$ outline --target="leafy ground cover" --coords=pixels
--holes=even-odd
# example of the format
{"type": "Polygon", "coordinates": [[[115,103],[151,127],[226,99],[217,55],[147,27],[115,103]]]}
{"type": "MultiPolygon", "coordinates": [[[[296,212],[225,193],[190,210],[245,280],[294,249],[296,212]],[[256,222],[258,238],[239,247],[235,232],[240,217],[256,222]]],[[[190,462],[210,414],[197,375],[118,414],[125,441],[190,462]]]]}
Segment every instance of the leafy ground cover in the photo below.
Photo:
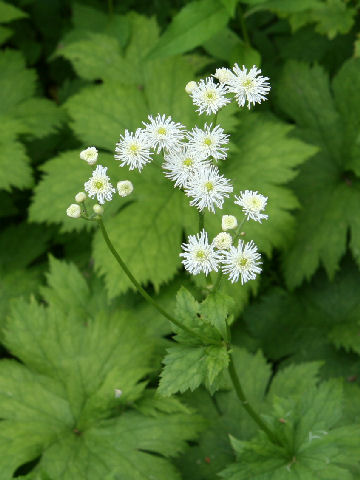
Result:
{"type": "MultiPolygon", "coordinates": [[[[176,1],[0,0],[0,219],[0,480],[15,478],[38,480],[104,479],[109,480],[214,480],[218,477],[233,480],[356,480],[360,478],[360,309],[359,305],[360,227],[360,81],[359,0],[220,0],[176,1]],[[189,208],[187,199],[159,171],[158,158],[142,172],[123,170],[114,159],[114,146],[125,129],[134,130],[151,114],[166,113],[190,129],[201,121],[184,89],[187,82],[208,76],[221,66],[234,65],[259,66],[272,83],[268,101],[251,110],[228,107],[219,113],[217,120],[231,137],[230,161],[223,162],[222,173],[233,179],[234,191],[257,190],[268,197],[268,222],[246,224],[246,237],[254,239],[263,256],[263,273],[254,282],[232,284],[223,282],[217,294],[205,298],[205,276],[191,276],[181,267],[180,246],[185,237],[198,231],[198,214],[189,208]],[[80,151],[95,144],[111,178],[131,181],[136,189],[128,200],[107,204],[103,219],[112,242],[147,293],[206,342],[199,341],[167,321],[140,297],[115,261],[94,223],[71,219],[64,212],[91,173],[91,167],[79,159],[80,151]],[[250,417],[245,405],[249,403],[272,433],[272,440],[250,417]],[[232,379],[237,375],[248,400],[241,402],[232,379]]],[[[218,233],[223,211],[203,216],[210,237],[218,233]]],[[[226,199],[223,210],[236,216],[236,206],[226,199]]]]}

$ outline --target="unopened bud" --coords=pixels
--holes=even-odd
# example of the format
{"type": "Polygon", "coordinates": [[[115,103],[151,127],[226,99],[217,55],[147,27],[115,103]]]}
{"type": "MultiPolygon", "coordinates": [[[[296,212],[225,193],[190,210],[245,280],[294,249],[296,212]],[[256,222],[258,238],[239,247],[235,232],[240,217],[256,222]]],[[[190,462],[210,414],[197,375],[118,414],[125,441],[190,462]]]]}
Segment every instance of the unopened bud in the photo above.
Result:
{"type": "Polygon", "coordinates": [[[84,202],[86,198],[86,194],[84,192],[80,192],[75,195],[75,201],[79,203],[80,203],[84,202]]]}
{"type": "Polygon", "coordinates": [[[67,215],[72,218],[79,218],[81,215],[81,210],[79,205],[77,204],[72,204],[67,208],[66,213],[67,215]]]}
{"type": "Polygon", "coordinates": [[[191,94],[197,87],[197,83],[195,81],[191,81],[186,84],[185,89],[186,93],[191,94]]]}
{"type": "Polygon", "coordinates": [[[80,158],[85,161],[90,165],[94,165],[96,163],[98,156],[98,152],[96,148],[94,147],[88,147],[88,148],[80,152],[80,158]]]}
{"type": "Polygon", "coordinates": [[[231,230],[236,228],[238,224],[236,217],[232,215],[223,215],[222,218],[222,230],[226,231],[227,230],[231,230]]]}
{"type": "Polygon", "coordinates": [[[122,394],[122,390],[118,389],[114,389],[114,394],[115,398],[120,398],[122,394]]]}
{"type": "Polygon", "coordinates": [[[93,209],[94,213],[96,213],[98,215],[102,215],[104,211],[104,209],[101,205],[97,204],[95,204],[94,206],[93,204],[93,209]]]}
{"type": "Polygon", "coordinates": [[[121,197],[125,197],[129,195],[133,192],[134,188],[132,183],[130,181],[126,180],[122,181],[119,181],[117,184],[117,188],[118,192],[121,197]]]}
{"type": "Polygon", "coordinates": [[[226,250],[230,248],[232,244],[232,238],[230,234],[225,232],[221,232],[214,238],[213,242],[216,248],[220,250],[226,250]]]}

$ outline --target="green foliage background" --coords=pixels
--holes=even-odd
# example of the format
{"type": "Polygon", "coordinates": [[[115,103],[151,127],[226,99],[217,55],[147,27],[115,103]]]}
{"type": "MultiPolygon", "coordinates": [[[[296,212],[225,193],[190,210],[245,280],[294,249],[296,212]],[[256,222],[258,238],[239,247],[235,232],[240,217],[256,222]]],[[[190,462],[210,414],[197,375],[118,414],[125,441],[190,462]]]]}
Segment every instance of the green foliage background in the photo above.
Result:
{"type": "MultiPolygon", "coordinates": [[[[360,480],[360,272],[360,0],[158,0],[153,2],[125,0],[0,0],[0,325],[0,480],[23,478],[38,480],[213,480],[220,477],[232,480],[360,480]],[[232,148],[221,172],[233,180],[235,194],[249,188],[269,196],[267,223],[246,225],[246,236],[254,240],[265,257],[262,277],[243,286],[224,283],[216,300],[201,302],[205,279],[191,278],[182,270],[179,253],[183,236],[197,232],[197,215],[181,192],[175,190],[154,162],[140,173],[120,169],[113,159],[114,146],[124,129],[135,130],[149,114],[166,113],[189,128],[202,123],[184,89],[186,82],[209,75],[218,67],[235,63],[260,66],[272,85],[269,101],[251,110],[228,107],[218,115],[218,121],[231,136],[232,148]],[[137,279],[163,305],[190,326],[197,325],[216,341],[226,334],[225,319],[229,314],[237,371],[250,401],[289,449],[270,443],[247,415],[235,395],[225,371],[230,359],[224,346],[201,347],[176,330],[140,298],[109,253],[94,224],[68,218],[64,212],[91,173],[91,168],[79,159],[79,151],[95,144],[114,182],[130,178],[136,190],[127,202],[114,201],[106,207],[104,219],[111,238],[137,279]]],[[[219,231],[222,213],[238,214],[230,199],[219,213],[205,215],[205,225],[211,237],[219,231]]]]}

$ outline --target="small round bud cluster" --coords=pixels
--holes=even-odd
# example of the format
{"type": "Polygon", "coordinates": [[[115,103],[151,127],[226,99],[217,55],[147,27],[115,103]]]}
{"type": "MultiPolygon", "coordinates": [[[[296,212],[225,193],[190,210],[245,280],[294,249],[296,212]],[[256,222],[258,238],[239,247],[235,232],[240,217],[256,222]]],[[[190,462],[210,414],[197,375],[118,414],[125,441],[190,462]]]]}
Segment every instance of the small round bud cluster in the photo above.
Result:
{"type": "Polygon", "coordinates": [[[187,83],[185,87],[185,90],[187,94],[191,94],[197,87],[197,83],[195,81],[191,81],[187,83]]]}
{"type": "Polygon", "coordinates": [[[227,250],[231,247],[232,243],[232,237],[229,233],[225,232],[221,232],[214,238],[213,243],[216,248],[220,250],[227,250]]]}
{"type": "Polygon", "coordinates": [[[81,209],[79,205],[77,204],[72,204],[67,208],[66,212],[67,216],[71,217],[72,218],[79,218],[81,215],[81,209]]]}
{"type": "Polygon", "coordinates": [[[222,229],[223,231],[232,230],[236,228],[238,224],[236,217],[232,215],[223,215],[222,218],[222,229]]]}
{"type": "Polygon", "coordinates": [[[125,180],[123,181],[119,181],[117,184],[117,188],[118,192],[121,197],[125,197],[129,195],[133,192],[134,188],[132,182],[128,181],[129,180],[125,180]]]}
{"type": "Polygon", "coordinates": [[[80,192],[75,195],[75,200],[77,203],[81,203],[85,201],[86,197],[86,194],[84,192],[80,192]]]}
{"type": "Polygon", "coordinates": [[[80,152],[80,158],[85,161],[90,165],[94,165],[97,161],[98,156],[98,152],[96,148],[94,147],[88,147],[88,148],[80,152]]]}
{"type": "Polygon", "coordinates": [[[95,204],[94,206],[93,204],[93,209],[94,213],[98,215],[102,215],[104,211],[104,209],[101,205],[97,204],[95,204]]]}

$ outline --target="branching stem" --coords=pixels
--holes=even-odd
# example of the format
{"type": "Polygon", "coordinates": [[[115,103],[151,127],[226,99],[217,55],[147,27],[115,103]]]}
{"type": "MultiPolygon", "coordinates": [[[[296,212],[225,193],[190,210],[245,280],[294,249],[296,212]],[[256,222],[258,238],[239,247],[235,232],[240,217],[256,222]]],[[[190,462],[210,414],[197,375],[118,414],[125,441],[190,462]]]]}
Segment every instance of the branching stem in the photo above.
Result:
{"type": "Polygon", "coordinates": [[[107,232],[104,224],[101,218],[97,218],[97,221],[104,239],[110,251],[120,266],[131,282],[146,301],[152,305],[166,318],[172,323],[181,329],[189,334],[198,338],[203,342],[204,338],[200,334],[184,325],[165,310],[148,294],[138,282],[130,271],[127,266],[118,253],[111,242],[107,232]]]}

